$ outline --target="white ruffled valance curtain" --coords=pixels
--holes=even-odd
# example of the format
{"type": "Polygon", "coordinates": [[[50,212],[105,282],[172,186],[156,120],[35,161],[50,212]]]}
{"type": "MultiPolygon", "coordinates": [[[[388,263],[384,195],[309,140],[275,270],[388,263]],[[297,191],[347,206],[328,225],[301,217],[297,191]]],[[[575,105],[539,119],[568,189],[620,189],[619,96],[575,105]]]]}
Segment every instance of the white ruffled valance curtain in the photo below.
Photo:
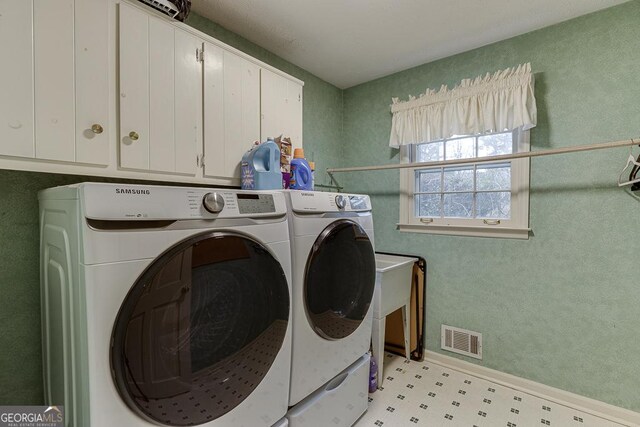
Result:
{"type": "Polygon", "coordinates": [[[537,113],[534,92],[534,80],[529,62],[515,67],[471,79],[464,79],[457,86],[450,90],[444,84],[439,91],[429,89],[417,98],[412,96],[406,101],[400,102],[398,98],[393,98],[391,107],[392,117],[392,126],[389,145],[397,149],[403,145],[436,141],[456,135],[468,135],[513,130],[518,128],[529,129],[536,125],[537,113]]]}

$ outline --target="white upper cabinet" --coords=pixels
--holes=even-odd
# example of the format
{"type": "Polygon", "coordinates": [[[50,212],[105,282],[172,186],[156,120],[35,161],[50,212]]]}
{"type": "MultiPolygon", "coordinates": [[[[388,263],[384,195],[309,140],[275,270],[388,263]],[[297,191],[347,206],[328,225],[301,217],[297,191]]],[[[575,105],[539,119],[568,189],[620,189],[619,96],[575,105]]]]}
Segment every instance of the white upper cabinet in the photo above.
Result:
{"type": "Polygon", "coordinates": [[[119,52],[120,112],[120,142],[119,151],[120,167],[145,170],[149,170],[150,110],[149,23],[149,16],[144,12],[125,3],[120,3],[119,14],[119,52]]]}
{"type": "Polygon", "coordinates": [[[253,63],[231,52],[222,49],[210,43],[205,43],[205,68],[204,85],[205,94],[204,109],[205,121],[204,170],[205,176],[240,178],[240,166],[242,157],[260,137],[260,67],[253,63]]]}
{"type": "MultiPolygon", "coordinates": [[[[228,51],[224,51],[224,62],[223,66],[224,78],[223,84],[225,129],[224,138],[225,150],[224,154],[225,164],[224,172],[226,177],[240,178],[240,166],[243,154],[250,149],[255,141],[260,140],[260,68],[255,64],[228,51]]],[[[207,158],[217,153],[206,153],[207,158]]]]}
{"type": "Polygon", "coordinates": [[[35,76],[35,126],[36,158],[71,162],[75,161],[74,55],[74,0],[41,1],[35,0],[34,5],[34,40],[35,76]]]}
{"type": "Polygon", "coordinates": [[[104,165],[109,164],[110,123],[109,102],[110,97],[109,78],[109,60],[108,56],[109,48],[109,2],[102,0],[76,0],[75,8],[75,128],[76,162],[89,164],[104,165]]]}
{"type": "Polygon", "coordinates": [[[302,147],[302,85],[266,69],[261,69],[261,139],[265,140],[270,137],[274,138],[280,135],[291,138],[294,147],[302,147]]]}
{"type": "MultiPolygon", "coordinates": [[[[139,76],[144,80],[148,80],[149,94],[149,101],[145,103],[145,109],[148,108],[149,125],[148,134],[149,144],[148,148],[149,156],[149,169],[158,171],[171,172],[175,170],[176,135],[175,128],[175,119],[176,109],[174,84],[176,80],[175,57],[175,29],[167,23],[156,19],[149,19],[148,30],[149,65],[148,74],[139,76]]],[[[121,78],[125,77],[128,72],[126,68],[121,68],[121,78]]],[[[123,97],[121,103],[128,102],[123,97]]]]}
{"type": "Polygon", "coordinates": [[[35,157],[34,135],[34,121],[33,110],[34,106],[33,87],[33,1],[0,0],[0,57],[2,61],[0,68],[0,92],[2,96],[0,100],[0,154],[10,156],[35,157]]]}
{"type": "Polygon", "coordinates": [[[287,96],[285,100],[286,110],[285,131],[285,136],[290,135],[294,148],[303,148],[303,85],[289,80],[287,81],[287,96]]]}
{"type": "Polygon", "coordinates": [[[3,97],[0,101],[0,155],[15,156],[74,163],[107,164],[109,160],[108,151],[108,3],[103,0],[60,0],[56,1],[12,0],[0,0],[0,52],[3,62],[0,73],[3,97]]]}
{"type": "Polygon", "coordinates": [[[120,166],[125,168],[192,175],[196,175],[199,164],[198,159],[202,149],[202,63],[200,59],[203,41],[193,35],[178,29],[169,22],[150,15],[125,3],[120,3],[120,10],[120,166]]]}
{"type": "Polygon", "coordinates": [[[175,82],[175,139],[176,143],[175,150],[175,173],[193,174],[199,165],[198,158],[203,149],[203,109],[202,64],[201,59],[203,44],[203,40],[177,28],[175,32],[175,71],[176,75],[175,82]]]}
{"type": "Polygon", "coordinates": [[[284,78],[264,68],[261,72],[261,137],[265,140],[270,137],[273,138],[285,133],[285,124],[284,101],[287,91],[287,80],[284,78]]]}
{"type": "Polygon", "coordinates": [[[204,46],[204,151],[205,155],[204,164],[204,175],[210,177],[225,177],[225,130],[224,97],[223,87],[224,83],[224,50],[216,45],[206,42],[204,46]]]}
{"type": "Polygon", "coordinates": [[[241,159],[254,142],[282,134],[291,137],[295,147],[302,144],[302,82],[275,69],[182,23],[170,19],[140,2],[127,0],[0,0],[0,149],[0,168],[127,178],[234,185],[239,184],[241,159]]]}

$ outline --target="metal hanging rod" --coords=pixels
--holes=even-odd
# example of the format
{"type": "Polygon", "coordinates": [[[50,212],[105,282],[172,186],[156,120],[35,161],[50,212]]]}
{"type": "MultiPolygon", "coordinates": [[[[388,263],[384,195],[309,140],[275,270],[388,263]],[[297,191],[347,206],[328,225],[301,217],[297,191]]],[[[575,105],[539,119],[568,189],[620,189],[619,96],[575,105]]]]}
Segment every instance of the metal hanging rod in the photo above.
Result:
{"type": "Polygon", "coordinates": [[[314,184],[314,187],[327,188],[331,189],[335,189],[339,191],[342,191],[343,187],[338,185],[334,185],[318,184],[314,184]]]}
{"type": "Polygon", "coordinates": [[[544,156],[596,150],[640,145],[640,139],[624,140],[576,146],[545,150],[533,151],[477,158],[458,159],[439,161],[394,164],[373,166],[354,167],[342,168],[328,168],[327,172],[331,177],[331,173],[340,172],[369,171],[378,170],[404,169],[411,168],[456,165],[472,163],[482,163],[523,158],[539,157],[544,156]]]}

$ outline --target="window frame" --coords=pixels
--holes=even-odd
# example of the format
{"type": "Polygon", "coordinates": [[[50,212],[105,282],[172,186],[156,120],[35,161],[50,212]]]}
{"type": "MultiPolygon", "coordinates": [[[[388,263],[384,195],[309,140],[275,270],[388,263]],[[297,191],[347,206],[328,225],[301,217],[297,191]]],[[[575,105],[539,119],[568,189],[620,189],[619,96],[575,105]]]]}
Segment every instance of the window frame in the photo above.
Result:
{"type": "MultiPolygon", "coordinates": [[[[529,188],[530,158],[516,159],[477,163],[467,163],[463,166],[478,166],[511,163],[511,201],[510,218],[497,221],[479,218],[439,218],[417,217],[415,213],[415,195],[416,171],[430,169],[422,167],[400,169],[400,220],[398,224],[399,231],[465,236],[494,237],[528,239],[529,233],[529,188]]],[[[512,131],[513,153],[530,151],[529,132],[517,129],[512,131]]],[[[400,155],[401,163],[410,163],[416,156],[417,144],[401,146],[400,155]]],[[[446,139],[443,141],[461,138],[460,137],[446,139]]],[[[484,134],[468,135],[478,137],[484,134]]],[[[433,169],[439,169],[443,166],[437,166],[433,169]]],[[[492,132],[492,134],[505,132],[492,132]]]]}

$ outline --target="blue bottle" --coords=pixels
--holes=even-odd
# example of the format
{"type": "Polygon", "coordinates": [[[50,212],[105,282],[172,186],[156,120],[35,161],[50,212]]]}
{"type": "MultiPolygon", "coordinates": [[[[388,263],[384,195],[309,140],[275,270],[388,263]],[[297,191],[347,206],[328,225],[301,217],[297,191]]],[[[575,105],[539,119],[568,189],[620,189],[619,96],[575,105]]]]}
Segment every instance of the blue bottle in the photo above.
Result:
{"type": "Polygon", "coordinates": [[[272,139],[255,146],[243,155],[241,166],[241,189],[267,190],[278,189],[282,189],[282,178],[280,170],[280,150],[276,143],[272,139]]]}
{"type": "Polygon", "coordinates": [[[311,191],[313,188],[312,172],[308,162],[304,157],[304,152],[302,148],[296,148],[294,151],[294,157],[291,163],[290,189],[295,190],[306,190],[311,191]]]}

